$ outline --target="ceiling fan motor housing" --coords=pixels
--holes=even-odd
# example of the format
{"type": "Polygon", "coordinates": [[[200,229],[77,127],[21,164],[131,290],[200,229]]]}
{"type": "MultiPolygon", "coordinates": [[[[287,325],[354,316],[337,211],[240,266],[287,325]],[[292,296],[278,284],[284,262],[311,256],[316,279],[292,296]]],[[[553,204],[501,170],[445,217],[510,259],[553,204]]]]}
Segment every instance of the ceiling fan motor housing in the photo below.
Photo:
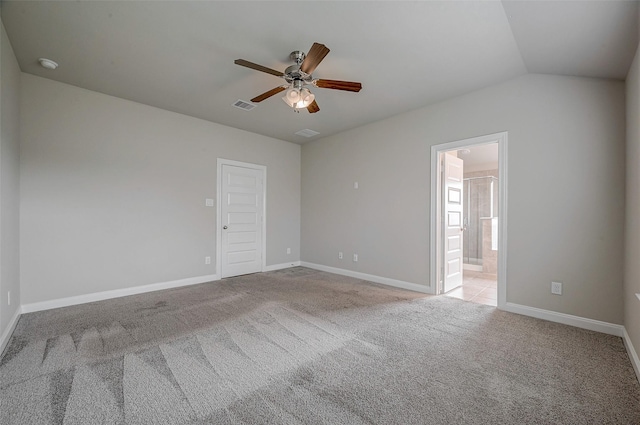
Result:
{"type": "Polygon", "coordinates": [[[312,80],[312,75],[304,72],[300,70],[300,65],[295,64],[290,66],[285,70],[283,78],[290,84],[297,80],[304,82],[306,84],[310,84],[312,80]]]}
{"type": "Polygon", "coordinates": [[[295,64],[288,67],[284,72],[284,79],[290,84],[294,84],[297,80],[302,82],[298,88],[298,89],[304,84],[311,84],[312,80],[312,75],[306,73],[300,69],[302,63],[306,57],[305,53],[301,51],[292,51],[289,56],[291,60],[295,62],[295,64]]]}

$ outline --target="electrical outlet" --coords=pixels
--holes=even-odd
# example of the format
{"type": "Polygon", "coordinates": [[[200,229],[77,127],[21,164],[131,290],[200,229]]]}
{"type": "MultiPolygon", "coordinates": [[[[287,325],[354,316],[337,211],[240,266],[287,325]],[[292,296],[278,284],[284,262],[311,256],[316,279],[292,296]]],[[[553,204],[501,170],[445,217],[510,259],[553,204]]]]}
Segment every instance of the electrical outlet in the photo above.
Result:
{"type": "Polygon", "coordinates": [[[8,291],[7,294],[7,305],[9,306],[11,303],[11,291],[8,291]]]}
{"type": "Polygon", "coordinates": [[[205,264],[211,264],[211,258],[212,257],[209,256],[205,257],[205,264]]]}
{"type": "Polygon", "coordinates": [[[286,252],[287,254],[291,254],[291,248],[287,248],[286,252]]]}
{"type": "Polygon", "coordinates": [[[358,262],[358,254],[353,254],[353,262],[358,262]]]}
{"type": "Polygon", "coordinates": [[[551,293],[554,294],[558,295],[562,295],[562,283],[560,282],[552,282],[551,285],[551,293]]]}
{"type": "Polygon", "coordinates": [[[338,257],[341,261],[343,258],[343,252],[339,252],[338,255],[338,257]]]}
{"type": "Polygon", "coordinates": [[[359,184],[358,182],[354,182],[354,189],[358,189],[359,188],[359,184]]]}

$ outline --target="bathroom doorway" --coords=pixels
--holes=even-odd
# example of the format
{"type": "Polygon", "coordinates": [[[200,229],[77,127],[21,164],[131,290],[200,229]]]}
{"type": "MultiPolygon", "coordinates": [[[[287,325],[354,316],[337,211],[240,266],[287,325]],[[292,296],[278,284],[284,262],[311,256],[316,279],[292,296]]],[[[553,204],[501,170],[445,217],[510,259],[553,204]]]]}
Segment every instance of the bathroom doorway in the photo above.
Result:
{"type": "Polygon", "coordinates": [[[506,286],[504,268],[506,238],[504,234],[506,225],[506,178],[506,133],[491,135],[442,144],[432,147],[432,177],[436,178],[432,185],[432,251],[437,254],[432,256],[432,282],[433,292],[477,303],[498,306],[506,302],[506,286]]]}
{"type": "Polygon", "coordinates": [[[498,241],[499,170],[498,143],[494,142],[490,144],[470,146],[457,150],[458,157],[463,160],[463,195],[464,199],[463,224],[463,283],[461,287],[446,294],[450,296],[478,303],[497,306],[497,263],[498,241]]]}

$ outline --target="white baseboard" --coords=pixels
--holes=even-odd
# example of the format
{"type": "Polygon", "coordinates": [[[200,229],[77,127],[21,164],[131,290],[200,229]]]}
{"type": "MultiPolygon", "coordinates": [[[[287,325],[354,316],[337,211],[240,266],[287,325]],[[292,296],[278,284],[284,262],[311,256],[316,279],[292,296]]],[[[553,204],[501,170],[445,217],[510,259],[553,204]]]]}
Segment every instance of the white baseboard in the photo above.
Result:
{"type": "Polygon", "coordinates": [[[262,270],[265,272],[274,271],[288,268],[300,266],[302,262],[298,261],[293,262],[278,264],[267,266],[262,270]]]}
{"type": "MultiPolygon", "coordinates": [[[[2,354],[13,332],[21,314],[69,306],[108,299],[203,283],[220,280],[219,276],[216,274],[127,288],[77,296],[23,305],[17,309],[5,330],[0,337],[0,355],[2,354]]],[[[501,309],[505,311],[568,325],[612,335],[622,337],[628,354],[636,375],[640,381],[640,359],[624,326],[562,313],[507,302],[501,309]]],[[[323,271],[423,293],[430,293],[429,287],[412,283],[338,268],[300,261],[267,266],[264,271],[273,271],[292,267],[301,266],[323,271]]]]}
{"type": "Polygon", "coordinates": [[[582,317],[551,311],[507,302],[501,310],[545,320],[603,333],[620,337],[622,338],[627,352],[637,377],[640,382],[640,359],[624,326],[582,317]]]}
{"type": "Polygon", "coordinates": [[[14,330],[22,311],[21,307],[18,307],[15,313],[5,330],[0,337],[0,356],[3,352],[14,330]]]}
{"type": "Polygon", "coordinates": [[[624,327],[623,332],[623,340],[628,354],[637,377],[640,382],[640,359],[638,355],[626,330],[624,327]]]}
{"type": "Polygon", "coordinates": [[[363,273],[354,271],[326,266],[302,261],[301,266],[327,272],[365,280],[381,284],[418,292],[430,294],[432,293],[430,287],[413,283],[363,273]]]}
{"type": "Polygon", "coordinates": [[[22,314],[81,304],[109,299],[161,290],[174,288],[220,280],[219,276],[217,275],[208,275],[158,283],[101,292],[52,300],[22,305],[22,314]]]}
{"type": "Polygon", "coordinates": [[[624,331],[624,326],[596,320],[557,312],[507,302],[501,309],[502,310],[523,315],[568,325],[580,328],[599,332],[616,336],[623,337],[624,331]]]}

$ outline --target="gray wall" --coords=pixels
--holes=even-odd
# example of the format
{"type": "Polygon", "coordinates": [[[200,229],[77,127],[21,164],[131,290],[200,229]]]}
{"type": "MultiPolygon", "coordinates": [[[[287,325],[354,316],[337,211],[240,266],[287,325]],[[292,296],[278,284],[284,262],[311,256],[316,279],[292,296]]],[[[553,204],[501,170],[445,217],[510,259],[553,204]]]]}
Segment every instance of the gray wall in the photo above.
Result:
{"type": "Polygon", "coordinates": [[[515,303],[619,324],[623,322],[622,297],[624,186],[625,96],[623,82],[542,75],[527,75],[502,84],[303,145],[302,152],[302,257],[303,261],[427,285],[429,276],[430,146],[435,144],[503,131],[509,132],[507,301],[515,303]],[[564,282],[564,296],[550,294],[551,280],[564,282]],[[354,252],[359,254],[359,263],[353,263],[350,258],[354,252]],[[337,252],[345,252],[345,260],[338,260],[337,252]],[[358,180],[360,188],[353,190],[353,182],[358,180]]]}
{"type": "Polygon", "coordinates": [[[640,350],[640,300],[634,295],[640,292],[640,238],[640,125],[639,121],[640,113],[640,44],[626,82],[627,145],[626,149],[626,192],[625,255],[624,298],[625,326],[636,351],[640,350]]]}
{"type": "Polygon", "coordinates": [[[216,198],[216,161],[217,157],[267,165],[267,266],[299,260],[300,226],[300,146],[33,76],[22,73],[21,166],[21,277],[23,304],[215,274],[216,208],[205,208],[205,198],[216,198]],[[212,265],[205,265],[204,256],[212,256],[212,265]],[[285,254],[288,247],[292,249],[292,255],[285,254]]]}
{"type": "Polygon", "coordinates": [[[0,135],[0,335],[4,333],[11,319],[15,314],[20,305],[19,258],[19,103],[20,71],[14,54],[3,26],[0,22],[1,29],[0,34],[0,135]],[[7,292],[11,291],[11,306],[7,304],[7,292]]]}

